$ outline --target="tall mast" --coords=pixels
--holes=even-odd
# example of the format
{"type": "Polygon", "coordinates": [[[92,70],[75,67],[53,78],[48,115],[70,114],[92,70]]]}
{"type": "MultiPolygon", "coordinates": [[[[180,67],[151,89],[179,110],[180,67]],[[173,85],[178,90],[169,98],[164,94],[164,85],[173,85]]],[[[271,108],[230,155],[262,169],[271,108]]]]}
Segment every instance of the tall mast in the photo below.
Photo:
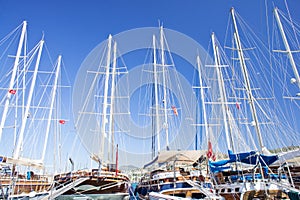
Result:
{"type": "Polygon", "coordinates": [[[205,103],[204,90],[202,77],[201,68],[201,63],[200,58],[201,57],[197,56],[197,60],[198,72],[200,88],[201,101],[203,114],[204,125],[206,138],[209,140],[208,126],[206,109],[205,103]]]}
{"type": "Polygon", "coordinates": [[[163,28],[161,25],[160,30],[160,36],[161,54],[161,58],[162,64],[161,62],[162,67],[163,79],[163,97],[164,115],[164,127],[166,135],[166,149],[169,150],[169,139],[168,128],[167,105],[167,96],[166,85],[166,81],[165,66],[166,68],[164,57],[165,57],[164,52],[164,39],[163,28]]]}
{"type": "MultiPolygon", "coordinates": [[[[111,143],[110,150],[112,152],[108,152],[109,154],[110,160],[112,163],[113,159],[113,153],[114,141],[113,121],[114,107],[115,89],[115,85],[116,67],[116,59],[117,43],[115,42],[114,41],[113,58],[112,76],[112,78],[111,82],[112,82],[111,88],[111,92],[110,99],[111,99],[110,103],[110,107],[109,124],[109,132],[108,136],[109,140],[107,140],[111,143]]],[[[109,148],[108,149],[109,151],[109,148]]]]}
{"type": "Polygon", "coordinates": [[[239,59],[245,83],[246,91],[248,98],[251,110],[252,117],[253,119],[256,132],[259,142],[260,148],[260,152],[262,152],[266,149],[263,144],[260,128],[257,115],[256,112],[256,108],[254,102],[254,98],[253,96],[249,78],[247,69],[244,57],[242,46],[241,44],[237,26],[236,22],[234,9],[232,7],[231,12],[235,33],[234,32],[234,37],[238,54],[239,59]]]}
{"type": "Polygon", "coordinates": [[[21,146],[23,143],[23,139],[25,130],[26,122],[27,124],[27,119],[29,114],[29,110],[31,103],[32,98],[35,86],[37,75],[41,57],[42,50],[44,42],[44,40],[41,40],[39,46],[39,50],[37,59],[35,67],[31,84],[30,89],[28,96],[27,102],[24,115],[22,121],[22,123],[18,140],[16,148],[14,154],[14,158],[17,159],[18,159],[20,155],[21,146]]]}
{"type": "Polygon", "coordinates": [[[103,109],[101,110],[103,111],[102,116],[102,121],[101,132],[102,136],[101,143],[101,150],[100,154],[103,160],[104,152],[104,147],[105,141],[104,143],[106,133],[107,113],[107,103],[108,93],[109,75],[110,69],[111,53],[111,49],[112,37],[113,36],[109,35],[108,42],[108,46],[107,57],[105,78],[104,93],[103,109]]]}
{"type": "MultiPolygon", "coordinates": [[[[23,47],[24,51],[23,55],[24,55],[23,61],[23,65],[22,88],[22,100],[21,118],[23,118],[25,111],[26,87],[27,87],[26,84],[27,72],[26,74],[27,66],[27,35],[25,35],[25,39],[23,47]]],[[[16,145],[17,137],[17,133],[18,129],[15,128],[15,136],[14,145],[16,145]]],[[[16,103],[16,116],[19,114],[18,109],[17,107],[19,106],[17,102],[16,103]]],[[[15,124],[15,127],[17,127],[17,121],[18,117],[16,117],[15,124]]],[[[19,97],[18,96],[20,95],[17,95],[16,101],[17,101],[19,97]]]]}
{"type": "Polygon", "coordinates": [[[50,129],[52,118],[53,109],[56,95],[57,89],[58,78],[59,76],[61,65],[61,56],[60,54],[57,61],[57,65],[56,70],[54,83],[51,96],[50,110],[49,111],[48,122],[47,124],[45,137],[43,150],[41,160],[44,161],[45,156],[46,152],[46,148],[47,146],[48,140],[50,129]]]}
{"type": "Polygon", "coordinates": [[[153,35],[153,59],[154,76],[154,80],[155,104],[155,114],[156,126],[155,124],[157,139],[157,145],[158,153],[160,150],[160,133],[159,116],[159,112],[158,91],[157,68],[156,51],[156,47],[155,43],[156,43],[155,35],[153,35]]]}
{"type": "Polygon", "coordinates": [[[221,67],[219,51],[217,43],[216,45],[215,36],[213,32],[212,34],[212,39],[214,55],[215,66],[217,71],[218,83],[220,93],[221,103],[221,107],[223,115],[223,120],[225,129],[226,139],[227,145],[229,150],[233,150],[233,141],[231,133],[229,132],[228,117],[227,110],[226,106],[227,102],[226,92],[224,84],[222,72],[220,68],[221,67]]]}
{"type": "MultiPolygon", "coordinates": [[[[20,56],[23,45],[26,32],[27,22],[25,21],[24,20],[22,30],[19,42],[15,60],[14,63],[13,69],[12,70],[12,74],[8,90],[13,90],[15,82],[15,79],[18,67],[20,56]]],[[[3,112],[0,127],[0,141],[2,136],[2,135],[6,119],[8,111],[10,101],[12,93],[8,92],[6,98],[3,112]]]]}
{"type": "Polygon", "coordinates": [[[284,44],[284,45],[286,49],[285,54],[286,52],[288,57],[293,70],[298,88],[300,89],[300,77],[295,63],[294,58],[292,54],[292,52],[289,45],[287,38],[282,25],[280,18],[278,14],[278,9],[277,6],[274,10],[276,20],[279,27],[280,31],[284,44]]]}

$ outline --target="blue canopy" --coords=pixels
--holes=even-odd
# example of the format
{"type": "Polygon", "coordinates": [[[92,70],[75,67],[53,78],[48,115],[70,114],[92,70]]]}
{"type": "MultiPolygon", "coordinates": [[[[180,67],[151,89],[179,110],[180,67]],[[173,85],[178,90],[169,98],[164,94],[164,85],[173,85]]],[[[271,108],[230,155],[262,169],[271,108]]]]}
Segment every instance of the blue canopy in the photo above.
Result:
{"type": "MultiPolygon", "coordinates": [[[[242,162],[243,164],[243,161],[247,160],[247,159],[255,157],[256,152],[254,151],[247,152],[235,154],[230,150],[228,150],[228,154],[231,162],[242,162]]],[[[256,162],[255,163],[256,165],[256,162]]]]}
{"type": "Polygon", "coordinates": [[[278,156],[276,155],[264,155],[254,151],[247,152],[234,154],[231,150],[228,150],[229,159],[212,162],[210,160],[209,165],[212,172],[224,171],[224,170],[229,169],[229,167],[225,167],[223,166],[229,163],[238,162],[254,165],[255,165],[259,163],[263,166],[267,166],[272,164],[273,163],[278,160],[278,156]]]}
{"type": "Polygon", "coordinates": [[[214,173],[221,172],[221,171],[225,171],[231,168],[230,166],[217,166],[219,167],[212,165],[210,165],[210,171],[214,173]]]}
{"type": "Polygon", "coordinates": [[[237,161],[238,162],[255,165],[258,163],[259,163],[263,166],[268,166],[270,165],[279,159],[278,156],[279,155],[266,155],[258,153],[259,152],[252,151],[244,153],[242,153],[234,154],[230,149],[228,152],[230,160],[234,161],[233,162],[237,161]]]}

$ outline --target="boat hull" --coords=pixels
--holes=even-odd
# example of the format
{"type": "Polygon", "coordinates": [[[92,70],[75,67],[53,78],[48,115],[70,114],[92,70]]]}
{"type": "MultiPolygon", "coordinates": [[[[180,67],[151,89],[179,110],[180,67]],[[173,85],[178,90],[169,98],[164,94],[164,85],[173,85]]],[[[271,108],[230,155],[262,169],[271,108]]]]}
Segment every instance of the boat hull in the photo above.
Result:
{"type": "Polygon", "coordinates": [[[258,180],[259,181],[253,182],[246,182],[221,184],[216,186],[216,193],[222,196],[227,200],[234,200],[238,199],[245,200],[259,199],[263,200],[270,199],[288,199],[288,195],[284,192],[283,188],[271,182],[258,180]]]}
{"type": "Polygon", "coordinates": [[[113,200],[128,200],[129,198],[129,197],[128,193],[117,193],[115,194],[95,194],[77,195],[63,195],[56,198],[56,200],[108,200],[106,199],[113,200]]]}
{"type": "Polygon", "coordinates": [[[63,195],[71,195],[79,193],[82,194],[106,194],[123,193],[127,193],[128,189],[128,183],[126,182],[120,182],[122,181],[107,179],[109,180],[93,179],[89,179],[91,180],[87,180],[71,189],[64,193],[63,195]]]}
{"type": "Polygon", "coordinates": [[[51,182],[45,179],[37,180],[17,179],[16,181],[12,181],[11,178],[7,177],[0,179],[1,184],[0,197],[1,198],[17,199],[21,196],[28,197],[33,197],[39,194],[43,194],[48,192],[51,187],[51,182]]]}
{"type": "MultiPolygon", "coordinates": [[[[209,196],[208,196],[202,192],[199,188],[193,188],[177,188],[166,190],[159,192],[150,192],[148,198],[151,200],[159,199],[160,200],[180,199],[184,200],[185,199],[212,199],[210,200],[224,199],[223,197],[215,195],[210,191],[206,191],[206,193],[209,193],[209,196]]],[[[204,189],[203,187],[202,190],[204,189]]]]}
{"type": "Polygon", "coordinates": [[[72,173],[62,174],[56,175],[54,179],[55,181],[55,191],[62,190],[59,194],[60,198],[72,196],[78,197],[92,196],[96,196],[96,199],[101,199],[102,197],[106,197],[111,195],[111,198],[116,197],[117,199],[121,199],[125,196],[130,196],[128,191],[129,187],[129,178],[125,174],[107,171],[103,171],[99,172],[96,170],[91,171],[79,171],[72,173]]]}

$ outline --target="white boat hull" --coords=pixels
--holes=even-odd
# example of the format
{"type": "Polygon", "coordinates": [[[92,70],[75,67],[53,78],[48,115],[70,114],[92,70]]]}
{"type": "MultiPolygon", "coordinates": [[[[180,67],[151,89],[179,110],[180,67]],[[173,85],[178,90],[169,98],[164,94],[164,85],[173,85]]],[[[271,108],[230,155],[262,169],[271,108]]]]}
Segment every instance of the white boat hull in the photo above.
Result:
{"type": "Polygon", "coordinates": [[[129,194],[127,193],[117,193],[115,194],[103,194],[97,195],[99,194],[93,195],[94,194],[84,195],[63,195],[56,198],[56,200],[109,200],[125,200],[129,199],[129,194]]]}

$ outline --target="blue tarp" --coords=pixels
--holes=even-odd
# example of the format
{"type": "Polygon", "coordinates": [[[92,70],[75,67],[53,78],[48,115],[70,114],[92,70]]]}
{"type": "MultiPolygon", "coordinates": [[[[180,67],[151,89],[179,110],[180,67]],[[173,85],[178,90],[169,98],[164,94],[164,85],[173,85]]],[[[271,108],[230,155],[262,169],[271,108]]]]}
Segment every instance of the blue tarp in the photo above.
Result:
{"type": "Polygon", "coordinates": [[[254,151],[247,152],[235,154],[230,150],[228,151],[229,159],[212,162],[210,160],[209,165],[212,172],[225,171],[223,170],[229,169],[229,167],[225,167],[223,166],[229,163],[238,162],[255,165],[259,162],[262,166],[266,166],[270,165],[279,159],[277,155],[264,155],[254,151]]]}
{"type": "Polygon", "coordinates": [[[223,166],[217,166],[219,167],[211,165],[210,166],[210,171],[214,173],[221,172],[221,171],[225,171],[231,168],[230,166],[225,166],[221,167],[223,166]]]}
{"type": "Polygon", "coordinates": [[[230,161],[232,160],[221,160],[213,162],[209,161],[209,165],[215,167],[220,167],[225,165],[232,162],[230,161]]]}
{"type": "Polygon", "coordinates": [[[231,162],[242,162],[246,160],[255,156],[256,152],[254,151],[247,152],[235,154],[230,150],[228,150],[228,154],[231,162]]]}
{"type": "Polygon", "coordinates": [[[236,161],[248,164],[257,165],[257,159],[262,166],[266,166],[270,165],[279,159],[277,155],[269,155],[259,154],[258,152],[252,151],[244,153],[242,153],[234,154],[230,149],[228,152],[230,160],[234,162],[236,161]]]}

